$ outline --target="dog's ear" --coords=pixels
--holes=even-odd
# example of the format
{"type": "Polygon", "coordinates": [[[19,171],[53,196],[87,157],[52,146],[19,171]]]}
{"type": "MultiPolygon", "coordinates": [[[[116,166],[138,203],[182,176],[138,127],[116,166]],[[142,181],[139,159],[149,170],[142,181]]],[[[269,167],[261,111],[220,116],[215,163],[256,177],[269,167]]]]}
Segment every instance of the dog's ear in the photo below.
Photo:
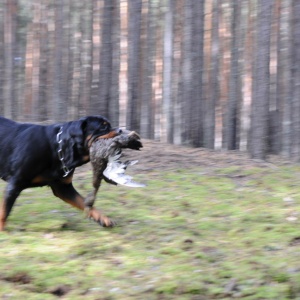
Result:
{"type": "Polygon", "coordinates": [[[87,121],[86,118],[82,118],[82,119],[65,124],[62,129],[61,140],[61,145],[63,152],[64,162],[67,167],[71,168],[75,164],[82,154],[84,150],[84,145],[85,133],[87,125],[87,121]]]}
{"type": "Polygon", "coordinates": [[[82,162],[82,157],[87,154],[87,150],[85,145],[87,137],[99,136],[104,135],[110,132],[111,126],[108,120],[101,116],[89,116],[80,119],[76,121],[65,123],[63,126],[63,131],[61,135],[61,143],[64,156],[64,161],[66,165],[70,168],[74,167],[82,162]]]}
{"type": "Polygon", "coordinates": [[[81,118],[80,120],[72,122],[71,126],[70,126],[68,131],[70,139],[71,139],[74,145],[76,144],[79,148],[82,148],[84,145],[84,140],[86,131],[87,123],[87,119],[85,118],[81,118]]]}

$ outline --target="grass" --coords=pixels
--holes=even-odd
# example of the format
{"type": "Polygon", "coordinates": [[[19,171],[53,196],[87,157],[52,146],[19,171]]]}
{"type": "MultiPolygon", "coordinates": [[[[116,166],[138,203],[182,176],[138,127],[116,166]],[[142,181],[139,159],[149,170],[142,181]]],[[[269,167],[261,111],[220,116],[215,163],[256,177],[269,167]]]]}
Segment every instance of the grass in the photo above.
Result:
{"type": "MultiPolygon", "coordinates": [[[[284,166],[276,168],[245,168],[231,167],[216,169],[207,175],[201,168],[190,170],[165,171],[158,174],[152,171],[135,177],[136,181],[147,182],[147,188],[134,189],[103,184],[96,205],[117,221],[120,225],[112,229],[105,229],[88,220],[80,213],[54,197],[48,188],[32,189],[25,190],[19,198],[10,217],[6,232],[0,234],[0,298],[5,299],[73,299],[231,299],[300,299],[300,239],[299,224],[300,190],[299,181],[300,169],[296,166],[284,166]]],[[[91,189],[91,172],[84,176],[77,176],[74,183],[85,196],[91,189]]]]}

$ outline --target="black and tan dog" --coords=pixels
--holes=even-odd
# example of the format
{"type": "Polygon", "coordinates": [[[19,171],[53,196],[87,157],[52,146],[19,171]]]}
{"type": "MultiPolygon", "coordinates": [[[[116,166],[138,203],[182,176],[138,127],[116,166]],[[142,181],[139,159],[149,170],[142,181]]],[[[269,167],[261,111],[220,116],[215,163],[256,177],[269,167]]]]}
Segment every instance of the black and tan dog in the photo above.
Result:
{"type": "MultiPolygon", "coordinates": [[[[23,123],[19,123],[0,117],[0,177],[4,180],[8,182],[0,211],[0,230],[4,230],[5,224],[17,197],[18,197],[21,191],[29,187],[50,186],[55,196],[59,197],[66,202],[81,210],[85,210],[84,199],[74,188],[72,184],[72,179],[75,168],[88,162],[89,160],[89,147],[95,138],[112,138],[123,132],[120,129],[112,128],[108,120],[101,116],[89,116],[76,121],[45,126],[41,125],[23,123]]],[[[91,208],[88,212],[88,216],[104,227],[110,227],[114,225],[113,221],[94,208],[91,208]]]]}

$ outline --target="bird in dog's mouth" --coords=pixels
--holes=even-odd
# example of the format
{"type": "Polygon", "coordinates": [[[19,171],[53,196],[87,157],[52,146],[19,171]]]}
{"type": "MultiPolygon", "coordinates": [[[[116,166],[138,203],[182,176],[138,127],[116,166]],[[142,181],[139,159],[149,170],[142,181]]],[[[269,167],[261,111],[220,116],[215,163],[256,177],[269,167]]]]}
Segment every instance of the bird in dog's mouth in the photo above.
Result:
{"type": "Polygon", "coordinates": [[[132,180],[132,176],[125,174],[126,167],[134,165],[138,162],[137,160],[131,161],[121,161],[122,153],[122,149],[128,148],[126,149],[140,150],[143,146],[140,140],[140,136],[134,131],[122,130],[119,135],[112,138],[102,138],[100,137],[94,140],[91,145],[89,151],[90,159],[93,170],[93,184],[94,190],[85,198],[85,204],[87,208],[91,208],[95,201],[97,192],[101,184],[102,179],[109,183],[117,185],[118,184],[133,187],[144,187],[145,185],[141,183],[138,183],[132,180]]]}

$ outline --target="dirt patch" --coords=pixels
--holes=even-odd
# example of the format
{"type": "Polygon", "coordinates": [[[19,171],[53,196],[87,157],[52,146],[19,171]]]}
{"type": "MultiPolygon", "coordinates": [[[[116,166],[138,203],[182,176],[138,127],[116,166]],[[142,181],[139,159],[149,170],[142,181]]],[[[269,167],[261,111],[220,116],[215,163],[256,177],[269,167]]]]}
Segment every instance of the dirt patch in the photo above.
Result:
{"type": "Polygon", "coordinates": [[[148,140],[143,140],[143,144],[144,146],[141,151],[124,150],[125,158],[134,159],[138,159],[139,163],[135,168],[141,172],[156,169],[160,170],[161,169],[165,170],[188,169],[200,167],[208,170],[210,169],[223,168],[232,166],[271,167],[277,168],[275,164],[284,164],[289,162],[287,162],[274,156],[270,156],[267,161],[263,161],[250,159],[247,153],[236,151],[219,151],[200,148],[194,148],[174,145],[148,140]]]}
{"type": "MultiPolygon", "coordinates": [[[[185,170],[200,168],[207,174],[212,173],[217,169],[227,168],[234,166],[244,168],[260,167],[263,168],[276,168],[280,165],[291,163],[277,156],[269,156],[267,161],[257,160],[250,159],[248,153],[237,151],[227,151],[213,150],[202,148],[195,148],[175,145],[149,140],[142,139],[143,148],[139,151],[125,149],[123,152],[124,156],[121,160],[139,160],[139,163],[132,168],[135,174],[140,173],[146,173],[154,171],[172,171],[181,169],[185,170]]],[[[90,163],[77,169],[76,172],[80,174],[92,169],[90,163]]]]}
{"type": "Polygon", "coordinates": [[[61,297],[65,295],[69,292],[70,292],[71,288],[70,286],[66,285],[61,285],[59,286],[58,286],[49,290],[49,294],[50,293],[58,297],[61,297]]]}
{"type": "Polygon", "coordinates": [[[1,279],[3,280],[19,284],[27,284],[31,283],[32,279],[31,276],[24,272],[21,272],[14,274],[10,276],[6,276],[1,279]]]}

